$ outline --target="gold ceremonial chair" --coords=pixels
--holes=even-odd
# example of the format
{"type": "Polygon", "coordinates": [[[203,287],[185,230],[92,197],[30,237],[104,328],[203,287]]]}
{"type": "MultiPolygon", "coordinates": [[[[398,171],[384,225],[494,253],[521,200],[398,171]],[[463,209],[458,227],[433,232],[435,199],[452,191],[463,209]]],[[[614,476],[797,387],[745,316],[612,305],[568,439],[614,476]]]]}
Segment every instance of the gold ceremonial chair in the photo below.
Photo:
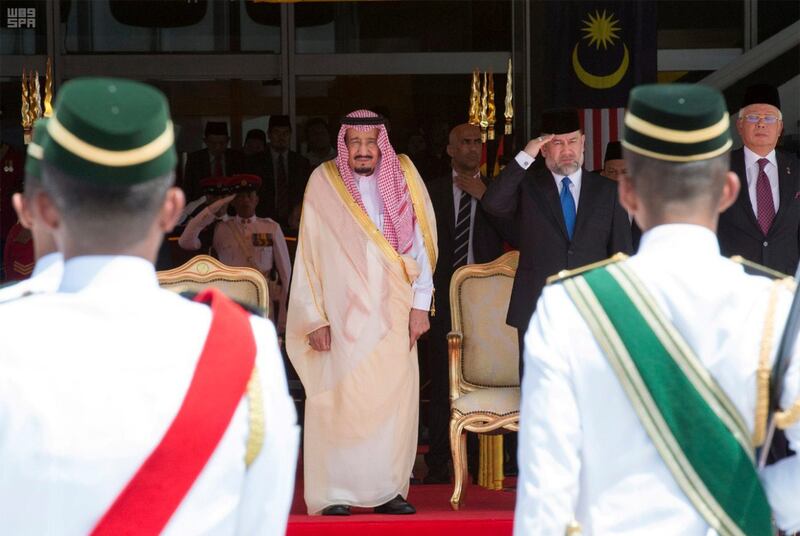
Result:
{"type": "Polygon", "coordinates": [[[229,266],[208,255],[199,255],[192,258],[181,266],[173,269],[157,272],[158,281],[161,287],[178,293],[187,292],[198,292],[210,286],[217,288],[230,298],[242,304],[257,308],[267,319],[269,311],[269,298],[267,282],[262,273],[250,267],[235,267],[229,266]]]}
{"type": "Polygon", "coordinates": [[[448,335],[451,414],[450,421],[450,437],[455,481],[454,490],[450,502],[453,509],[458,510],[462,502],[464,485],[468,477],[466,431],[484,434],[501,434],[519,430],[519,414],[520,396],[518,340],[516,330],[505,323],[506,315],[519,256],[518,252],[508,252],[491,263],[465,266],[454,272],[450,287],[452,330],[448,335]]]}

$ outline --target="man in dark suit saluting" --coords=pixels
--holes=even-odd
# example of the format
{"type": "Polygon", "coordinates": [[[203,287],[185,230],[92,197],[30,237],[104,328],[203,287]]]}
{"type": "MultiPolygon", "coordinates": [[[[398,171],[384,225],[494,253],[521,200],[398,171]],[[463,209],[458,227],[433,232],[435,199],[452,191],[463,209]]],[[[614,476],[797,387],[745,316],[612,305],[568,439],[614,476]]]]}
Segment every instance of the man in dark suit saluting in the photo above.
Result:
{"type": "Polygon", "coordinates": [[[449,294],[450,280],[456,269],[467,264],[490,262],[503,254],[502,237],[490,223],[487,215],[481,206],[481,200],[487,188],[487,179],[479,174],[482,148],[480,127],[462,123],[451,130],[447,152],[451,159],[452,172],[428,183],[428,190],[436,216],[439,255],[434,273],[434,286],[438,291],[436,295],[436,315],[431,317],[431,328],[429,337],[430,373],[431,378],[429,412],[430,449],[425,458],[429,470],[424,483],[450,483],[448,463],[450,458],[449,429],[449,380],[447,334],[451,328],[449,294]]]}
{"type": "Polygon", "coordinates": [[[718,236],[722,255],[740,255],[749,260],[786,274],[794,274],[799,259],[800,221],[800,169],[797,158],[776,148],[783,126],[779,95],[775,87],[763,84],[748,87],[736,125],[745,146],[731,153],[731,168],[739,177],[742,186],[736,202],[719,217],[718,236]]]}
{"type": "Polygon", "coordinates": [[[520,250],[520,260],[513,287],[506,323],[518,329],[521,355],[523,337],[547,277],[565,269],[575,268],[607,258],[617,252],[630,253],[631,237],[628,215],[618,202],[616,183],[611,180],[583,169],[584,140],[576,109],[558,109],[544,112],[542,118],[543,135],[531,140],[490,185],[482,200],[483,209],[496,217],[514,220],[507,239],[520,250]],[[541,151],[545,166],[531,167],[541,151]]]}

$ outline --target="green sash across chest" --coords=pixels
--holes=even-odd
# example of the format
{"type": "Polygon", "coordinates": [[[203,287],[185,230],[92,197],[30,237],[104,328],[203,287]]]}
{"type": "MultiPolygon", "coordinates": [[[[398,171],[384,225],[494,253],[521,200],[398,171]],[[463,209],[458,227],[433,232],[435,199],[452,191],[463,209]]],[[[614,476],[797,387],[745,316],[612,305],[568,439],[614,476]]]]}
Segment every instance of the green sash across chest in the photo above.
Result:
{"type": "Polygon", "coordinates": [[[708,524],[721,535],[769,536],[773,534],[770,508],[754,466],[754,454],[748,429],[735,407],[662,312],[634,274],[623,263],[602,267],[563,281],[566,289],[600,345],[646,431],[678,484],[708,524]]]}

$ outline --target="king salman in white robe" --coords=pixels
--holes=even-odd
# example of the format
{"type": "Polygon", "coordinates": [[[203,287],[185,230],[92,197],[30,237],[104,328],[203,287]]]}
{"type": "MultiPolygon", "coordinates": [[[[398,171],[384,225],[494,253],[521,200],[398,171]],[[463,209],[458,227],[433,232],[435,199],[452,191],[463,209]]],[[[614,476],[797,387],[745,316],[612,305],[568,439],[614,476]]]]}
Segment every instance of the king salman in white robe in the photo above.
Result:
{"type": "MultiPolygon", "coordinates": [[[[412,255],[399,255],[348,191],[334,161],[321,164],[310,177],[304,199],[288,314],[286,337],[287,352],[306,390],[303,461],[305,498],[309,514],[319,514],[325,507],[336,504],[364,507],[379,506],[399,495],[406,498],[417,446],[419,381],[416,344],[410,349],[409,316],[413,303],[413,284],[422,269],[412,255]],[[317,353],[308,343],[308,335],[323,326],[331,326],[331,350],[317,353]]],[[[416,257],[430,263],[431,273],[436,261],[436,228],[432,205],[419,174],[407,157],[399,156],[415,213],[415,236],[422,239],[425,255],[416,257]]]]}

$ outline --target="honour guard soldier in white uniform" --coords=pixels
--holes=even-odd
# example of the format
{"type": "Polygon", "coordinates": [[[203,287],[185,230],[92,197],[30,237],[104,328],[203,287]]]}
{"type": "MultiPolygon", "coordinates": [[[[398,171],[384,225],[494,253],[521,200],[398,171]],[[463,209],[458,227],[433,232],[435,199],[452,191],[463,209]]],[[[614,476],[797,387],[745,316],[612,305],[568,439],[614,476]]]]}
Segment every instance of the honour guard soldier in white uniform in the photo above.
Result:
{"type": "MultiPolygon", "coordinates": [[[[620,200],[644,231],[638,255],[563,274],[545,289],[526,333],[515,535],[571,534],[598,535],[773,535],[773,522],[789,533],[800,529],[800,460],[796,455],[758,471],[754,452],[764,441],[768,409],[770,369],[782,336],[794,283],[745,274],[742,266],[721,256],[714,233],[719,214],[733,203],[740,189],[738,177],[729,171],[729,119],[722,94],[703,85],[670,84],[633,89],[626,114],[623,145],[629,173],[620,180],[620,200]]],[[[795,356],[784,379],[778,422],[795,450],[800,446],[800,358],[795,356]]]]}
{"type": "Polygon", "coordinates": [[[185,203],[182,191],[174,186],[175,151],[173,129],[165,96],[151,86],[121,79],[85,78],[70,81],[61,88],[43,145],[42,184],[33,201],[65,257],[64,272],[57,292],[23,297],[0,306],[0,371],[0,533],[19,535],[91,535],[139,534],[284,535],[292,496],[298,440],[295,409],[289,394],[273,325],[248,313],[213,288],[200,294],[196,303],[159,288],[153,263],[164,233],[171,230],[185,203]]]}
{"type": "Polygon", "coordinates": [[[258,191],[262,182],[260,176],[239,174],[225,180],[225,190],[229,195],[213,202],[190,221],[179,240],[179,245],[185,249],[198,249],[200,245],[199,234],[214,222],[213,249],[218,259],[230,266],[247,266],[260,270],[269,283],[270,300],[278,304],[277,313],[270,306],[270,313],[280,332],[285,331],[286,313],[291,267],[287,244],[279,224],[272,219],[256,217],[255,210],[259,201],[258,191]],[[229,203],[237,214],[231,217],[226,214],[229,203]]]}
{"type": "Polygon", "coordinates": [[[24,192],[13,194],[12,203],[17,214],[21,225],[30,231],[33,242],[35,264],[30,278],[10,285],[0,287],[0,304],[28,294],[55,291],[60,282],[63,269],[63,256],[58,251],[51,232],[41,222],[40,214],[32,200],[41,187],[40,164],[43,150],[42,143],[47,134],[46,125],[48,120],[44,118],[35,122],[32,141],[28,144],[25,171],[24,192]]]}

